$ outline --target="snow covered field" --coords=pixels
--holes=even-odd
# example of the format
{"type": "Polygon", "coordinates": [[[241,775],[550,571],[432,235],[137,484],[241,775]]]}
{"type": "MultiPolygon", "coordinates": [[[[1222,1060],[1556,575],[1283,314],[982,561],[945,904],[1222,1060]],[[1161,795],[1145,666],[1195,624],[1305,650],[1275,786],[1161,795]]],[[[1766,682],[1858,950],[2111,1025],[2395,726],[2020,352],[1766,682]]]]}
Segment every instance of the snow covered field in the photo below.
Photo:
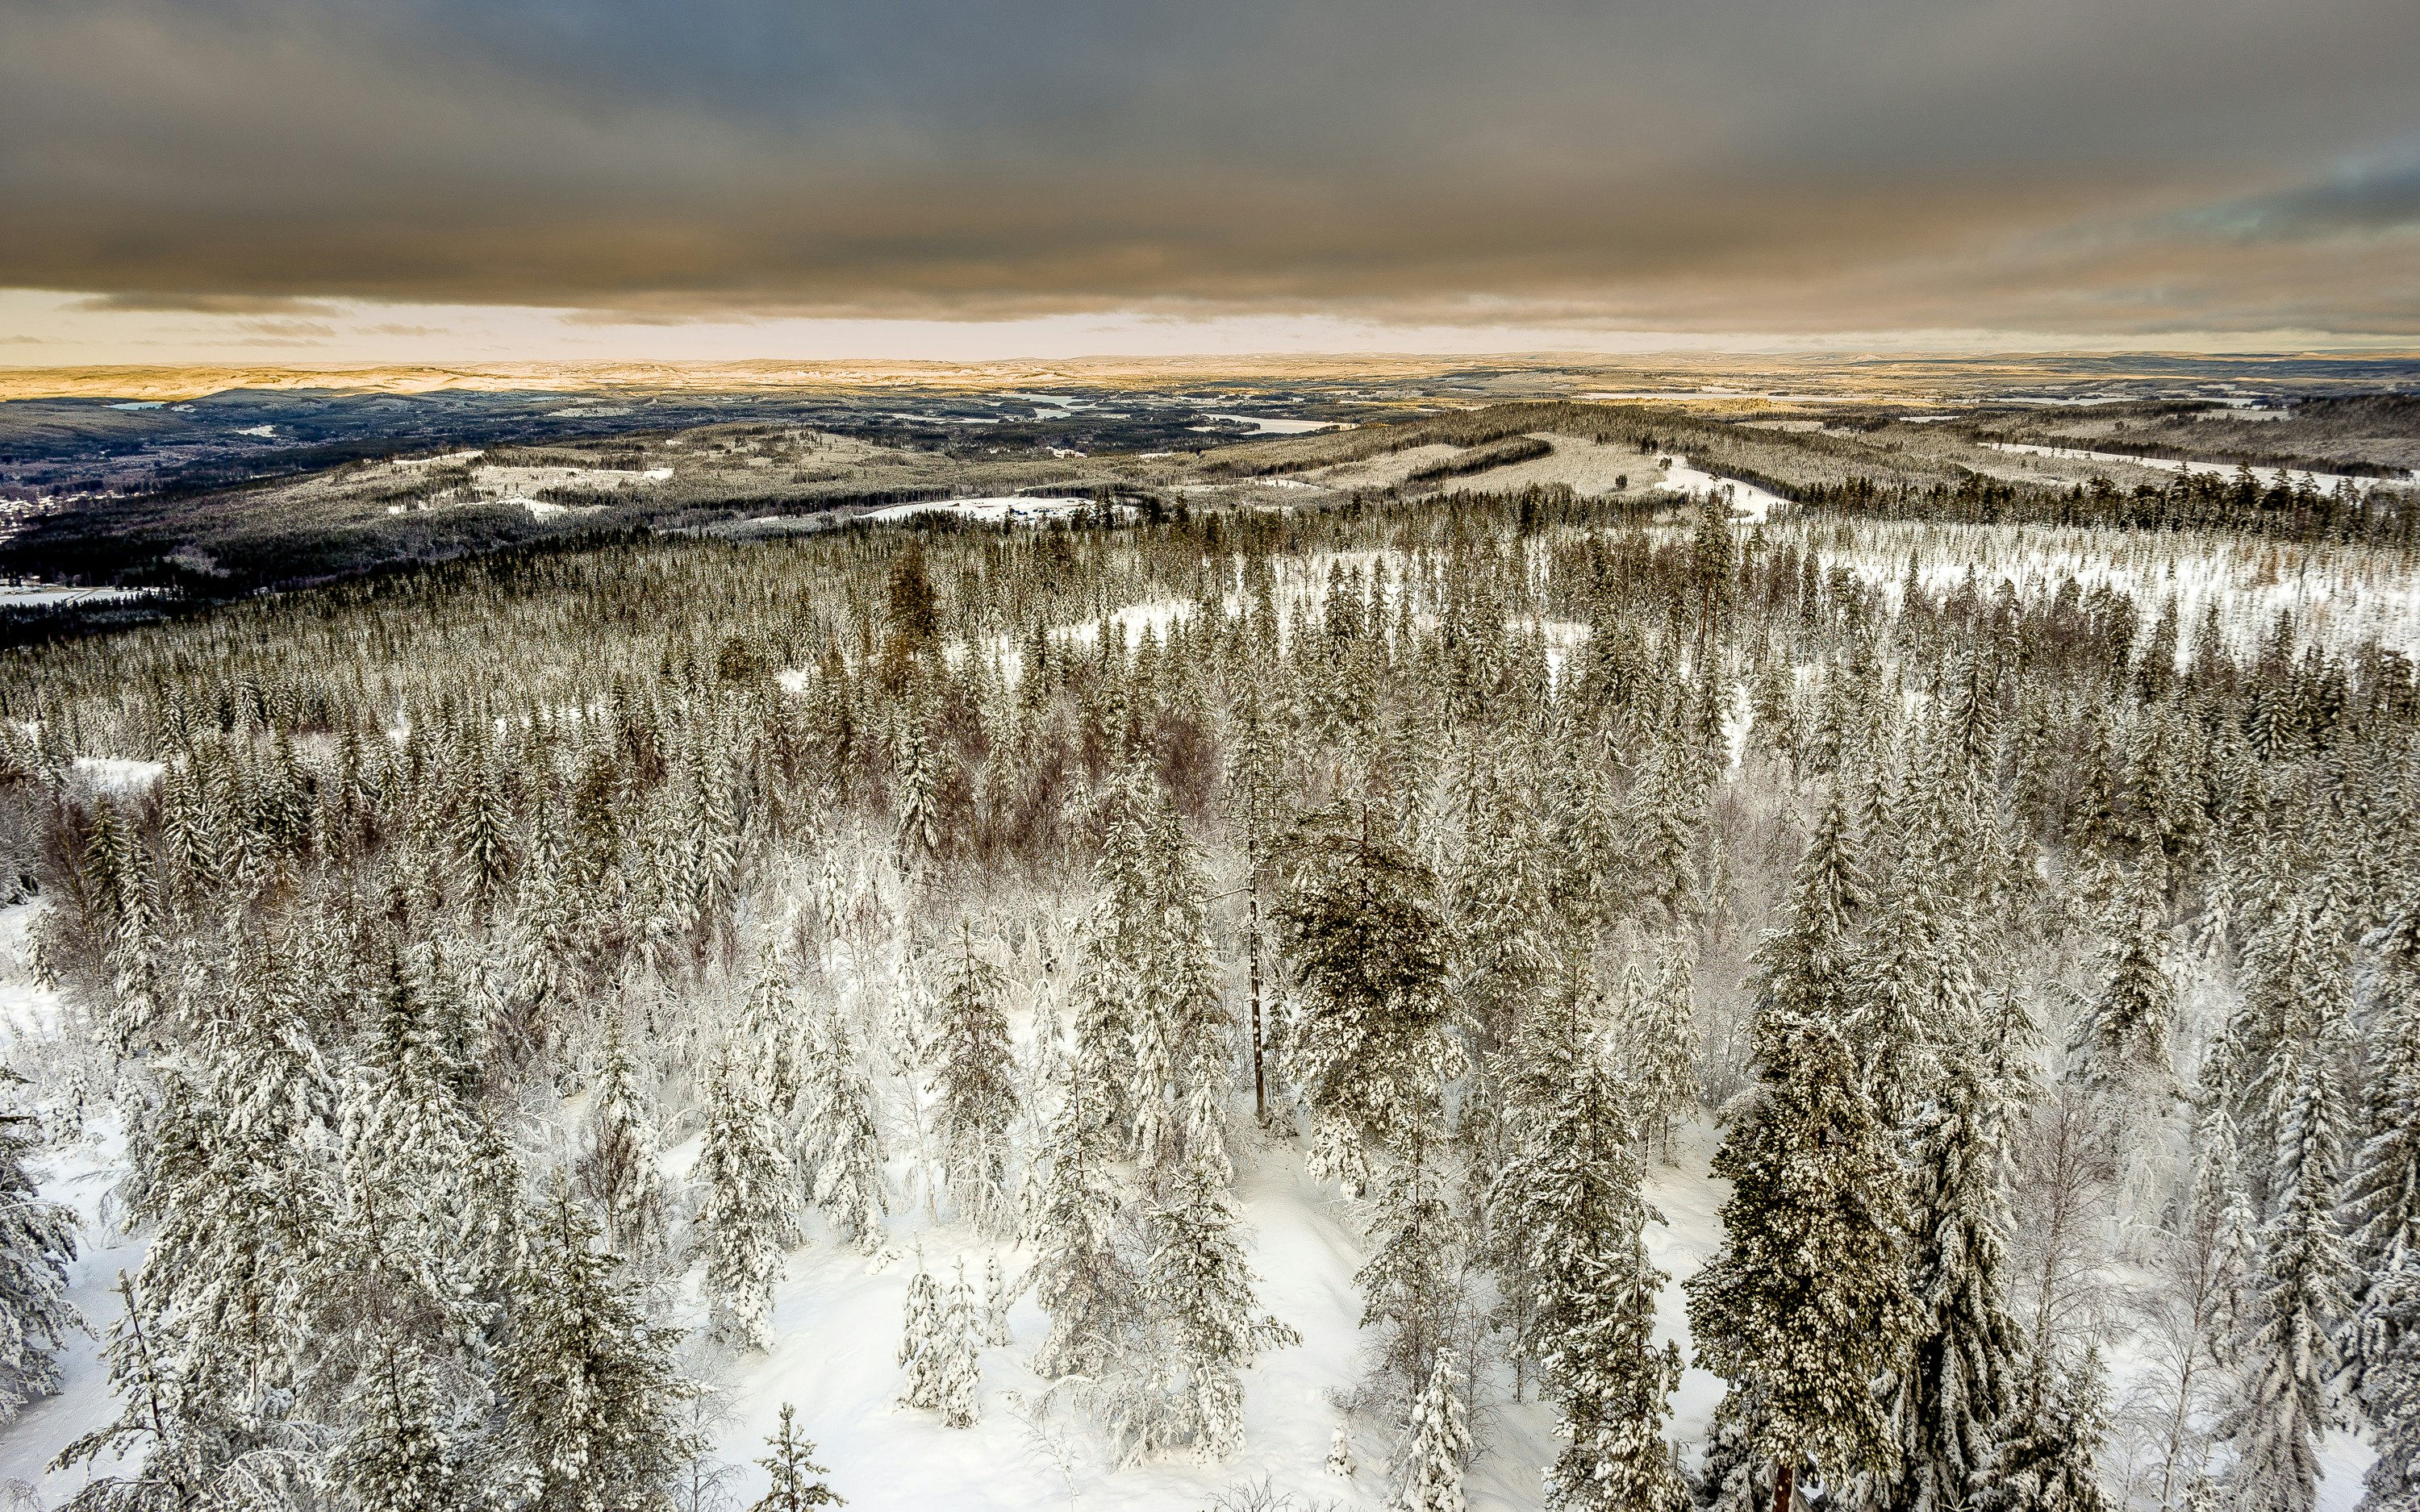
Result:
{"type": "Polygon", "coordinates": [[[1734,517],[1746,524],[1763,524],[1773,518],[1776,511],[1786,511],[1789,501],[1767,490],[1739,480],[1725,478],[1690,467],[1685,456],[1673,456],[1665,471],[1664,486],[1677,490],[1693,499],[1719,491],[1729,491],[1734,517]]]}
{"type": "Polygon", "coordinates": [[[948,514],[985,523],[1021,523],[1067,518],[1093,506],[1089,499],[1063,497],[988,497],[910,502],[874,510],[860,517],[872,522],[894,521],[928,514],[948,514]]]}
{"type": "MultiPolygon", "coordinates": [[[[2180,474],[2230,477],[2244,470],[2232,465],[2025,443],[1984,441],[1978,444],[2004,453],[2063,459],[2122,464],[2180,474]]],[[[2395,486],[2405,480],[2262,467],[2247,469],[2263,488],[2304,482],[2323,492],[2331,492],[2340,486],[2350,485],[2356,492],[2366,492],[2380,485],[2395,486]]],[[[2420,471],[2415,471],[2408,481],[2420,483],[2420,471]]]]}

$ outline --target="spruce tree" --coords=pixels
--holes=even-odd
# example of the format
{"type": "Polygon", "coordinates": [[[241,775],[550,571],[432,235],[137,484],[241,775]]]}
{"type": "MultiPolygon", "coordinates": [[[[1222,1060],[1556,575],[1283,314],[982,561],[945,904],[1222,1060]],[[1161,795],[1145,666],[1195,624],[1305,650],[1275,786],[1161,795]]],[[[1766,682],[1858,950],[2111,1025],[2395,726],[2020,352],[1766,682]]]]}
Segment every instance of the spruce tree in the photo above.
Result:
{"type": "Polygon", "coordinates": [[[55,1353],[81,1323],[66,1295],[70,1265],[77,1254],[75,1218],[66,1206],[40,1198],[24,1161],[37,1143],[30,1115],[0,1112],[0,1426],[12,1421],[29,1400],[57,1391],[61,1380],[55,1353]]]}
{"type": "MultiPolygon", "coordinates": [[[[1538,1057],[1545,1091],[1516,1102],[1512,1157],[1497,1174],[1490,1206],[1494,1218],[1515,1235],[1518,1265],[1535,1280],[1538,1300],[1520,1344],[1542,1362],[1546,1394],[1556,1402],[1565,1447],[1546,1474],[1549,1505],[1579,1511],[1674,1508],[1685,1502],[1685,1489],[1661,1431],[1683,1365],[1677,1348],[1653,1344],[1654,1299],[1667,1276],[1647,1258],[1643,1226],[1663,1219],[1640,1196],[1648,1129],[1658,1119],[1631,1085],[1617,1074],[1595,1025],[1575,1023],[1538,1057]]],[[[1630,1017],[1648,995],[1634,975],[1624,984],[1630,1017]]]]}
{"type": "Polygon", "coordinates": [[[820,1014],[809,1048],[805,1080],[808,1088],[807,1160],[813,1173],[812,1200],[861,1252],[871,1256],[882,1248],[887,1200],[882,1169],[883,1152],[875,1111],[873,1088],[857,1057],[845,1020],[836,1005],[820,1014]]]}
{"type": "Polygon", "coordinates": [[[2097,1458],[2109,1431],[2106,1375],[2095,1344],[2074,1361],[2057,1365],[2044,1388],[2018,1405],[2001,1429],[1993,1458],[1972,1483],[1968,1504],[1979,1512],[2102,1512],[2110,1505],[2099,1479],[2097,1458]]]}
{"type": "Polygon", "coordinates": [[[1440,1351],[1413,1404],[1408,1425],[1410,1435],[1405,1450],[1406,1471],[1404,1484],[1393,1505],[1399,1512],[1465,1512],[1464,1459],[1472,1446],[1464,1404],[1455,1388],[1455,1361],[1450,1351],[1440,1351]]]}
{"type": "Polygon", "coordinates": [[[599,1508],[656,1506],[668,1497],[673,1479],[700,1447],[675,1416],[675,1406],[690,1389],[673,1364],[674,1338],[648,1324],[618,1271],[623,1261],[597,1247],[601,1230],[558,1180],[516,1286],[510,1329],[497,1362],[495,1389],[503,1418],[503,1469],[520,1504],[535,1512],[596,1512],[599,1508]]]}
{"type": "Polygon", "coordinates": [[[692,1228],[691,1256],[704,1263],[709,1336],[737,1350],[764,1349],[774,1287],[783,1269],[783,1254],[799,1240],[793,1208],[793,1185],[781,1133],[762,1106],[752,1078],[735,1066],[728,1047],[720,1053],[709,1092],[706,1129],[694,1178],[705,1189],[692,1228]]]}
{"type": "Polygon", "coordinates": [[[1289,1029],[1288,1071],[1314,1115],[1313,1165],[1324,1172],[1357,1180],[1365,1138],[1402,1148],[1431,1119],[1444,1082],[1462,1069],[1445,995],[1446,942],[1430,867],[1388,832],[1388,821],[1364,807],[1357,811],[1332,810],[1299,829],[1287,847],[1298,878],[1280,910],[1279,922],[1301,997],[1289,1029]]]}
{"type": "Polygon", "coordinates": [[[1892,1418],[1898,1444],[1897,1470],[1885,1501],[1897,1512],[1954,1512],[1993,1462],[2000,1423],[2015,1403],[2022,1339],[2007,1310],[2004,1240],[2009,1225],[2002,1177],[2006,1112],[2001,1096],[1974,1047],[1961,1046],[1950,1051],[1940,1095],[1917,1125],[1914,1156],[1911,1270],[1916,1309],[1911,1355],[1898,1371],[1892,1418]]]}
{"type": "Polygon", "coordinates": [[[1666,943],[1652,990],[1626,994],[1621,1029],[1625,1044],[1629,1078],[1641,1103],[1641,1128],[1652,1137],[1659,1156],[1669,1162],[1674,1126],[1693,1115],[1699,1103],[1698,1060],[1701,1046],[1697,1027],[1690,960],[1679,940],[1666,943]]]}
{"type": "Polygon", "coordinates": [[[1861,1473],[1896,1473],[1894,1436],[1870,1382],[1900,1363],[1913,1304],[1904,1270],[1903,1210],[1898,1165],[1841,1027],[1849,997],[1847,929],[1857,888],[1845,846],[1845,820],[1836,798],[1797,873],[1789,924],[1760,949],[1755,1096],[1714,1160],[1714,1171],[1732,1183],[1723,1209],[1723,1247],[1685,1286],[1698,1355],[1754,1405],[1756,1450],[1775,1465],[1776,1512],[1790,1512],[1796,1472],[1810,1461],[1833,1483],[1861,1473]]]}
{"type": "Polygon", "coordinates": [[[946,1427],[957,1428],[972,1427],[977,1420],[976,1394],[979,1384],[979,1321],[961,1259],[942,1308],[938,1344],[939,1364],[935,1403],[946,1427]]]}
{"type": "Polygon", "coordinates": [[[2378,1010],[2367,1036],[2370,1074],[2362,1143],[2348,1185],[2344,1212],[2351,1264],[2368,1280],[2360,1300],[2350,1351],[2363,1395],[2367,1397],[2366,1378],[2379,1362],[2405,1355],[2404,1331],[2409,1327],[2408,1299],[2401,1294],[2411,1273],[2420,1266],[2420,979],[2397,971],[2381,984],[2387,999],[2378,1010]]]}
{"type": "Polygon", "coordinates": [[[902,1335],[895,1361],[903,1369],[903,1383],[898,1399],[902,1407],[934,1410],[941,1405],[941,1387],[946,1360],[946,1344],[941,1297],[920,1254],[917,1271],[910,1279],[904,1303],[902,1335]]]}
{"type": "Polygon", "coordinates": [[[1006,1171],[1010,1127],[1018,1107],[1008,1025],[999,1003],[1006,983],[997,968],[975,953],[970,929],[962,922],[948,965],[932,1053],[937,1065],[930,1088],[939,1098],[938,1114],[946,1180],[957,1211],[986,1230],[997,1229],[1007,1213],[1006,1171]]]}
{"type": "Polygon", "coordinates": [[[2263,1231],[2247,1328],[2237,1347],[2240,1396],[2227,1416],[2225,1429],[2238,1455],[2227,1482],[2243,1512],[2309,1512],[2316,1496],[2318,1441],[2333,1419],[2329,1395],[2340,1363],[2336,1329],[2350,1308],[2344,1288],[2348,1266],[2336,1223],[2342,1111],[2335,1087],[2332,1045],[2322,1045],[2301,1057],[2290,1100],[2280,1123],[2271,1219],[2263,1231]]]}
{"type": "Polygon", "coordinates": [[[1379,1331],[1373,1356],[1375,1372],[1395,1401],[1409,1400],[1419,1393],[1448,1347],[1449,1332],[1462,1295],[1461,1260],[1466,1236],[1461,1217],[1448,1200],[1449,1184],[1433,1153],[1429,1137],[1416,1127],[1406,1137],[1405,1149],[1384,1174],[1374,1204],[1365,1261],[1353,1277],[1363,1303],[1358,1326],[1379,1331]]]}
{"type": "Polygon", "coordinates": [[[1156,1242],[1143,1277],[1148,1308],[1170,1337],[1180,1402],[1178,1430],[1203,1459],[1228,1458],[1242,1446],[1243,1387],[1241,1374],[1263,1350],[1298,1344],[1299,1335],[1261,1309],[1238,1232],[1241,1226],[1223,1189],[1208,1173],[1197,1171],[1186,1179],[1173,1197],[1154,1208],[1151,1218],[1156,1242]]]}
{"type": "Polygon", "coordinates": [[[751,1505],[749,1512],[804,1512],[804,1508],[846,1504],[846,1499],[836,1494],[822,1478],[830,1472],[814,1461],[814,1443],[796,1433],[793,1406],[785,1401],[781,1408],[778,1428],[767,1443],[770,1453],[757,1463],[768,1473],[770,1485],[766,1495],[751,1505]]]}
{"type": "Polygon", "coordinates": [[[994,1250],[985,1257],[985,1292],[981,1317],[980,1338],[984,1345],[1003,1348],[1015,1342],[1008,1314],[1014,1297],[1004,1280],[998,1251],[994,1250]]]}
{"type": "Polygon", "coordinates": [[[2174,1012],[2175,990],[2164,965],[2164,920],[2156,894],[2140,876],[2125,897],[2102,957],[2108,981],[2078,1022],[2069,1048],[2082,1081],[2095,1090],[2121,1095],[2138,1089],[2155,1089],[2171,1074],[2168,1058],[2169,1022],[2174,1012]]]}
{"type": "Polygon", "coordinates": [[[671,1239],[672,1199],[669,1183],[659,1166],[653,1121],[646,1109],[624,1041],[620,1017],[609,1015],[601,1067],[585,1113],[574,1173],[580,1194],[592,1209],[609,1248],[643,1275],[654,1270],[671,1239]]]}
{"type": "Polygon", "coordinates": [[[1046,1378],[1105,1377],[1124,1357],[1134,1324],[1140,1278],[1117,1242],[1123,1201],[1115,1184],[1115,1146],[1101,1096],[1086,1076],[1081,1055],[1069,1065],[1067,1088],[1047,1139],[1039,1209],[1032,1214],[1030,1240],[1036,1252],[1032,1272],[1038,1302],[1050,1320],[1049,1332],[1034,1361],[1035,1371],[1046,1378]]]}
{"type": "Polygon", "coordinates": [[[361,1512],[438,1512],[465,1503],[454,1433],[449,1433],[436,1381],[419,1349],[392,1330],[382,1330],[373,1345],[369,1365],[355,1381],[348,1404],[353,1426],[334,1455],[335,1478],[361,1512]]]}

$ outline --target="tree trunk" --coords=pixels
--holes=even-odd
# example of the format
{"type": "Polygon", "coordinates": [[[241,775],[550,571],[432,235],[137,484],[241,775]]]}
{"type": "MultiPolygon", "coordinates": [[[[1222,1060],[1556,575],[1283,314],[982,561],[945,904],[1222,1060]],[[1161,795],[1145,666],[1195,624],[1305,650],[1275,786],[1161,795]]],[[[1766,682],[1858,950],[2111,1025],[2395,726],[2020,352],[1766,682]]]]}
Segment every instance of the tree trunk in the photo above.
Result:
{"type": "Polygon", "coordinates": [[[1792,1512],[1794,1466],[1790,1459],[1784,1458],[1777,1462],[1775,1484],[1775,1512],[1792,1512]]]}
{"type": "Polygon", "coordinates": [[[1251,1026],[1251,1053],[1256,1120],[1264,1124],[1267,1118],[1263,1057],[1262,974],[1262,941],[1257,868],[1252,879],[1249,902],[1249,975],[1251,1026]]]}

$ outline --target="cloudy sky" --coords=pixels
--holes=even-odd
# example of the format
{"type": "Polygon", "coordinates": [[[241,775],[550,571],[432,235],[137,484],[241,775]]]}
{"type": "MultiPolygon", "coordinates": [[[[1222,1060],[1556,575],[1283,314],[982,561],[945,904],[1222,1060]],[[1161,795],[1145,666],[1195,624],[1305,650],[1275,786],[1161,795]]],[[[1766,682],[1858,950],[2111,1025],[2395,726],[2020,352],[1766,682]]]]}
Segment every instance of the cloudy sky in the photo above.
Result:
{"type": "Polygon", "coordinates": [[[0,9],[0,363],[797,356],[988,357],[1098,351],[1656,349],[1795,347],[2420,347],[2420,5],[2412,0],[12,0],[0,9]]]}

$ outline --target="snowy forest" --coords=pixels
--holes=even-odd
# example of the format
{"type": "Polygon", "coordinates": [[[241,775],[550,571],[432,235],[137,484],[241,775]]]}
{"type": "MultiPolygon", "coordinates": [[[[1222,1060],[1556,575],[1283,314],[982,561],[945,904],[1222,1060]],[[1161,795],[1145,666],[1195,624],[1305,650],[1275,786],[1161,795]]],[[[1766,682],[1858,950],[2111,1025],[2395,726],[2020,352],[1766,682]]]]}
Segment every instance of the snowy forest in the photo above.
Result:
{"type": "Polygon", "coordinates": [[[917,519],[761,542],[590,536],[279,595],[0,658],[0,984],[10,1080],[0,1095],[0,1473],[16,1506],[91,1512],[793,1512],[809,1507],[1994,1512],[2416,1512],[2420,1486],[2420,579],[2405,541],[1980,519],[1837,501],[1737,518],[1727,498],[1595,500],[1541,489],[1292,510],[1096,510],[1040,528],[917,519]]]}

